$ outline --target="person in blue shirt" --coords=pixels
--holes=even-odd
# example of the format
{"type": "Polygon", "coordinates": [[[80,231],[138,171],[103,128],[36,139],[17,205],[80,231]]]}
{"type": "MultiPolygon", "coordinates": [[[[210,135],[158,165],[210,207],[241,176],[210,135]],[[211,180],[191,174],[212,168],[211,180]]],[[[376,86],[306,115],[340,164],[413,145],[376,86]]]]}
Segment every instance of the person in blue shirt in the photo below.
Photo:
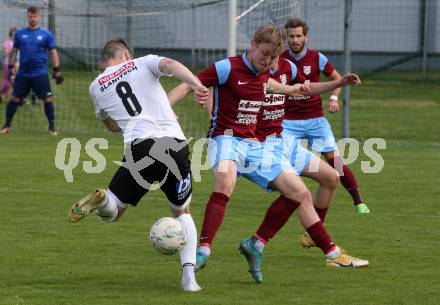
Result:
{"type": "Polygon", "coordinates": [[[8,103],[6,109],[6,120],[4,125],[0,130],[0,134],[8,134],[11,130],[11,125],[13,117],[22,99],[28,95],[31,89],[36,94],[38,98],[44,100],[44,110],[49,122],[49,134],[54,136],[59,135],[55,128],[55,115],[47,65],[48,53],[53,67],[53,78],[57,85],[62,83],[64,79],[60,71],[60,62],[53,35],[50,31],[40,27],[40,12],[38,8],[34,7],[28,7],[27,14],[28,27],[18,30],[15,35],[9,68],[11,72],[16,59],[18,50],[20,53],[19,60],[20,64],[13,87],[12,99],[8,103]]]}

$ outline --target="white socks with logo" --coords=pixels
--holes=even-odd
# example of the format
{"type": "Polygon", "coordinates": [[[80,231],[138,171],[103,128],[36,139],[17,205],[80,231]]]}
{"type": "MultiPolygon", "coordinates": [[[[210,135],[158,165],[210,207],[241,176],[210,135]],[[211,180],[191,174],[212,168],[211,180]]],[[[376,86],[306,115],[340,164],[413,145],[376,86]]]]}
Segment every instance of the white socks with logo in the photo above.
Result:
{"type": "Polygon", "coordinates": [[[120,202],[118,198],[109,190],[107,190],[106,193],[106,197],[96,210],[96,214],[99,219],[104,222],[111,222],[117,217],[118,213],[118,207],[117,202],[120,202]]]}
{"type": "Polygon", "coordinates": [[[186,232],[187,240],[185,247],[180,250],[180,256],[182,268],[183,269],[182,282],[183,289],[186,291],[197,291],[201,290],[196,281],[195,277],[194,268],[196,261],[197,234],[197,231],[193,220],[190,214],[183,214],[176,218],[181,223],[183,227],[186,232]]]}

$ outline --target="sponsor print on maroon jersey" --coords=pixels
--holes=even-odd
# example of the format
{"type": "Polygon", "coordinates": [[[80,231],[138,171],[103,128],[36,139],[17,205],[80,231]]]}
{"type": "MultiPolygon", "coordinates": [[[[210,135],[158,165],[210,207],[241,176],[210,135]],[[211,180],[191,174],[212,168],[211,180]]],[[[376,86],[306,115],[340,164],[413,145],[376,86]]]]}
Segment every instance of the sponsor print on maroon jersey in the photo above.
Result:
{"type": "MultiPolygon", "coordinates": [[[[280,136],[282,129],[282,122],[285,117],[285,104],[287,99],[287,95],[277,94],[266,94],[264,101],[262,105],[262,110],[258,119],[256,134],[259,141],[264,141],[266,137],[271,135],[280,136]]],[[[292,63],[284,59],[280,59],[278,63],[278,67],[276,71],[271,71],[270,77],[276,81],[288,85],[292,85],[296,83],[302,83],[306,80],[301,75],[297,73],[296,67],[292,67],[292,63]],[[292,77],[296,77],[293,80],[292,77]],[[296,70],[292,71],[292,69],[296,70]]]]}
{"type": "Polygon", "coordinates": [[[239,112],[240,111],[251,112],[256,112],[258,113],[263,102],[261,101],[256,101],[240,100],[238,107],[239,112]]]}
{"type": "Polygon", "coordinates": [[[224,134],[225,130],[232,130],[234,136],[242,138],[255,138],[255,130],[259,113],[264,100],[264,94],[265,86],[269,77],[269,71],[262,73],[256,73],[249,68],[244,61],[243,56],[239,55],[216,63],[197,75],[203,85],[214,88],[213,92],[214,97],[211,124],[207,137],[213,137],[224,134]]]}
{"type": "Polygon", "coordinates": [[[263,103],[263,106],[267,107],[268,106],[283,105],[286,99],[286,96],[281,94],[266,94],[265,99],[263,103]]]}

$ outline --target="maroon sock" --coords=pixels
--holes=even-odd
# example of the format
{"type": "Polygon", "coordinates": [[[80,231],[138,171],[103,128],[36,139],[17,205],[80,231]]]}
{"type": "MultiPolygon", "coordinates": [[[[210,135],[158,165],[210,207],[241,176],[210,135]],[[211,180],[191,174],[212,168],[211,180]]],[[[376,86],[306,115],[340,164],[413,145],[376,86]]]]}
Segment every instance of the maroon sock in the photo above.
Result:
{"type": "Polygon", "coordinates": [[[326,254],[332,251],[336,246],[327,232],[321,221],[317,222],[306,229],[311,238],[320,249],[326,254]]]}
{"type": "Polygon", "coordinates": [[[322,223],[324,223],[324,220],[326,216],[328,209],[329,208],[323,208],[323,209],[315,207],[315,211],[316,211],[322,223]]]}
{"type": "Polygon", "coordinates": [[[282,228],[289,218],[298,207],[301,203],[288,198],[281,196],[274,201],[268,209],[265,215],[264,219],[256,233],[256,237],[263,242],[266,243],[282,228]]]}
{"type": "Polygon", "coordinates": [[[344,174],[345,175],[340,177],[341,183],[351,195],[354,203],[355,205],[359,204],[363,202],[363,200],[360,194],[358,186],[356,179],[354,175],[351,171],[348,166],[344,165],[343,168],[344,174]]]}
{"type": "Polygon", "coordinates": [[[204,218],[201,232],[199,242],[200,245],[209,246],[211,245],[214,239],[216,234],[220,227],[222,223],[224,216],[226,205],[229,199],[229,197],[222,193],[217,192],[213,192],[210,197],[205,210],[204,218]]]}
{"type": "MultiPolygon", "coordinates": [[[[344,165],[342,167],[343,174],[340,173],[340,179],[341,183],[347,191],[351,196],[355,205],[362,203],[363,201],[359,191],[357,182],[355,177],[351,170],[350,170],[348,166],[344,165]]],[[[332,167],[337,169],[341,167],[339,166],[335,167],[334,160],[334,158],[332,158],[328,160],[328,162],[332,167]]]]}

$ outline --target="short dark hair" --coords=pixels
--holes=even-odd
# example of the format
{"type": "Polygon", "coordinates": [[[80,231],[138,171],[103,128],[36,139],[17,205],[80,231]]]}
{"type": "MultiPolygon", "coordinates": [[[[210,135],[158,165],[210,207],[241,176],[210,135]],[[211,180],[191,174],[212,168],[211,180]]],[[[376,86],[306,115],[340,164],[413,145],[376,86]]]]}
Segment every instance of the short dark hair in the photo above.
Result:
{"type": "Polygon", "coordinates": [[[27,13],[35,14],[39,14],[40,12],[40,11],[37,7],[33,6],[32,6],[27,9],[27,13]]]}
{"type": "Polygon", "coordinates": [[[304,36],[305,35],[307,35],[309,28],[306,22],[303,20],[299,18],[292,18],[294,19],[289,19],[286,23],[284,27],[286,31],[291,28],[293,28],[302,27],[304,36]]]}
{"type": "Polygon", "coordinates": [[[102,51],[102,61],[106,61],[110,59],[115,58],[119,53],[124,52],[128,50],[131,54],[131,51],[127,43],[121,38],[113,38],[106,43],[102,51]]]}

